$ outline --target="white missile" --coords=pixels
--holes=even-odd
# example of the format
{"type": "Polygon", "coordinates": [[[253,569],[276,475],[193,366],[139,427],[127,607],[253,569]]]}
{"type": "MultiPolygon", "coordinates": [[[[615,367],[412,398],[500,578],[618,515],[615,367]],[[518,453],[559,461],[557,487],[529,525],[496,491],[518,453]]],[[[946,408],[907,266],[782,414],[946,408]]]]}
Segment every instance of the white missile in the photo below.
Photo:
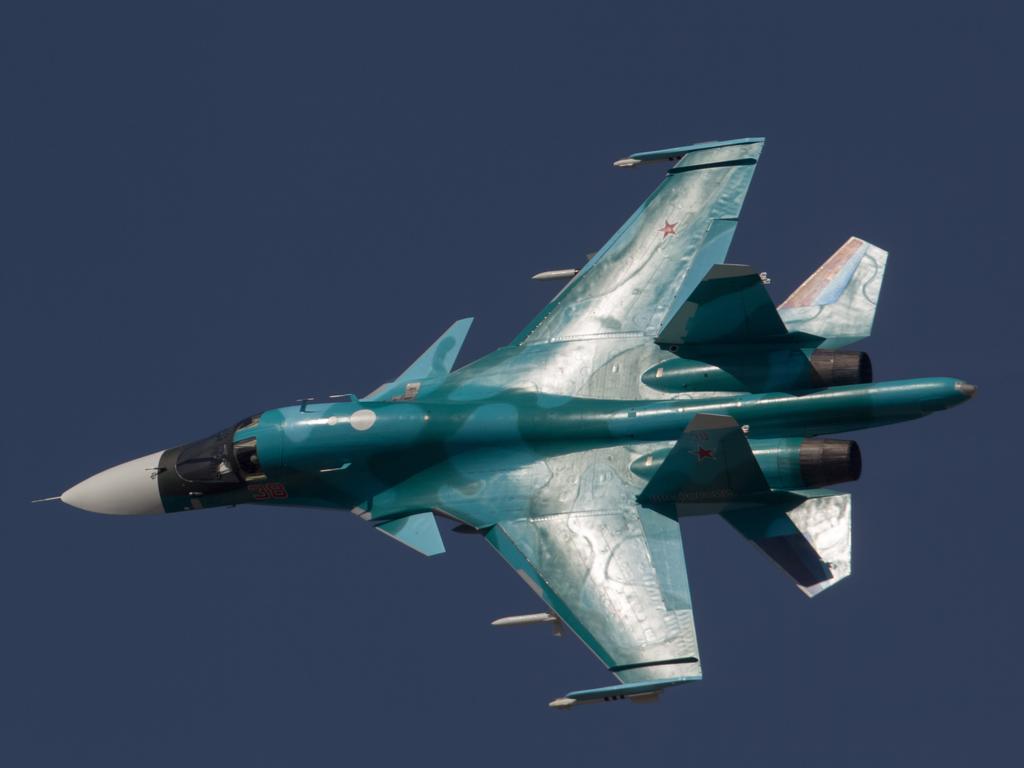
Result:
{"type": "Polygon", "coordinates": [[[549,280],[571,279],[577,275],[580,269],[562,269],[560,270],[553,270],[541,272],[533,275],[531,279],[540,281],[549,280]]]}
{"type": "Polygon", "coordinates": [[[491,622],[491,626],[513,626],[543,623],[559,622],[558,617],[546,612],[533,614],[512,616],[497,619],[491,622]]]}
{"type": "Polygon", "coordinates": [[[492,622],[492,626],[500,627],[507,626],[518,626],[532,624],[546,623],[551,624],[553,634],[558,637],[561,637],[563,632],[563,626],[561,621],[557,616],[546,612],[541,613],[513,616],[496,619],[492,622]]]}
{"type": "Polygon", "coordinates": [[[549,707],[561,709],[569,708],[573,706],[578,702],[575,699],[567,697],[562,697],[549,702],[549,707]]]}

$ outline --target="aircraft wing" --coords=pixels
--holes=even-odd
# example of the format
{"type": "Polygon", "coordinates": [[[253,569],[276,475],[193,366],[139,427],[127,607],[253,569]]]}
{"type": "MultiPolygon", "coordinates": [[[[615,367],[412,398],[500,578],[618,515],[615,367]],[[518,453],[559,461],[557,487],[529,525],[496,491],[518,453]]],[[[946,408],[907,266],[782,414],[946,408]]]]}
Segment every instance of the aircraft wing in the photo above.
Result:
{"type": "Polygon", "coordinates": [[[526,446],[460,454],[378,494],[364,513],[373,522],[429,510],[460,521],[465,528],[478,530],[568,628],[572,630],[621,681],[622,686],[574,692],[565,698],[575,701],[650,694],[664,687],[700,678],[701,670],[680,528],[673,507],[659,512],[641,506],[636,497],[645,484],[629,468],[642,454],[644,448],[617,446],[540,457],[526,446]]]}
{"type": "MultiPolygon", "coordinates": [[[[502,521],[488,530],[486,539],[559,617],[625,685],[601,690],[608,691],[646,685],[652,690],[702,677],[679,524],[675,519],[633,504],[624,507],[589,509],[502,521]]],[[[588,698],[570,694],[568,699],[588,698]]]]}
{"type": "Polygon", "coordinates": [[[658,160],[675,161],[663,182],[566,287],[519,335],[513,344],[529,344],[606,337],[658,336],[667,318],[671,318],[712,266],[724,262],[736,226],[740,210],[763,145],[763,139],[756,138],[701,144],[636,154],[616,164],[633,165],[658,160]]]}

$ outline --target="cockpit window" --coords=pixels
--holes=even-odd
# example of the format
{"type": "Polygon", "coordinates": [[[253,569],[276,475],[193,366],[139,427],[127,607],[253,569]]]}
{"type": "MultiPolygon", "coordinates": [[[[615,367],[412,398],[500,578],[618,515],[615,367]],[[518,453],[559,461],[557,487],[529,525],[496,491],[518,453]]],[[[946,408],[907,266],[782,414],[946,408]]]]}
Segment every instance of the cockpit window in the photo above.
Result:
{"type": "Polygon", "coordinates": [[[255,414],[239,422],[235,428],[236,431],[257,426],[259,423],[261,414],[255,414]]]}
{"type": "Polygon", "coordinates": [[[245,482],[252,482],[266,480],[267,476],[263,472],[257,451],[257,442],[255,438],[250,438],[236,443],[234,447],[235,456],[245,482]]]}
{"type": "Polygon", "coordinates": [[[185,480],[200,483],[238,483],[239,480],[231,459],[229,438],[232,433],[222,432],[207,439],[195,442],[184,447],[179,455],[176,466],[177,473],[185,480]]]}

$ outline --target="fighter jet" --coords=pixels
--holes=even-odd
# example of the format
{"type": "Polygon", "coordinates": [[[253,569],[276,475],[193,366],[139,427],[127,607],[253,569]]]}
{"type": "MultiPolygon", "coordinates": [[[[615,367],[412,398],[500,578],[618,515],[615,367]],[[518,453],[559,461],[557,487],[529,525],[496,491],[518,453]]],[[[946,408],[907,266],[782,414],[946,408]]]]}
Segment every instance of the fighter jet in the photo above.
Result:
{"type": "Polygon", "coordinates": [[[624,168],[667,163],[667,174],[653,193],[582,268],[551,270],[535,277],[569,281],[510,344],[452,371],[472,319],[458,320],[402,374],[364,397],[336,396],[263,411],[200,440],[147,455],[95,474],[60,495],[62,502],[92,512],[114,515],[165,514],[250,503],[350,510],[381,532],[429,557],[444,552],[438,517],[486,540],[547,606],[543,612],[497,619],[496,626],[544,623],[575,633],[619,682],[562,694],[549,705],[562,708],[585,702],[652,699],[669,686],[700,680],[702,675],[679,519],[695,515],[718,515],[772,560],[808,596],[818,595],[851,573],[851,496],[832,487],[859,478],[862,459],[856,441],[823,437],[913,419],[960,404],[975,395],[975,387],[953,377],[874,382],[868,355],[843,348],[870,335],[888,253],[852,236],[777,308],[771,302],[760,267],[725,262],[747,190],[762,153],[763,138],[748,138],[640,152],[614,163],[624,168]]]}

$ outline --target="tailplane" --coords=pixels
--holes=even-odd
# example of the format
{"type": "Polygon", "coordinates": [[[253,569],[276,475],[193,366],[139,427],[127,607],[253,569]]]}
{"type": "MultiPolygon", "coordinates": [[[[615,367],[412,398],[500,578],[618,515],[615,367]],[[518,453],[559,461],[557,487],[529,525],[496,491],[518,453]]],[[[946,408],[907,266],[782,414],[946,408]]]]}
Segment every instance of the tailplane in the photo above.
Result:
{"type": "Polygon", "coordinates": [[[746,538],[756,545],[789,575],[807,596],[813,597],[851,574],[851,498],[849,494],[837,494],[832,490],[802,492],[781,503],[758,510],[727,512],[722,516],[746,538]]]}
{"type": "Polygon", "coordinates": [[[821,349],[840,348],[870,335],[888,255],[886,251],[856,237],[852,237],[778,307],[779,315],[791,332],[802,332],[824,338],[821,349]]]}
{"type": "MultiPolygon", "coordinates": [[[[668,517],[690,514],[687,507],[717,505],[723,518],[785,571],[806,595],[813,597],[848,576],[851,571],[851,496],[826,489],[773,490],[761,464],[738,423],[730,416],[700,413],[695,415],[677,443],[664,457],[637,499],[643,505],[668,517]]],[[[644,469],[655,456],[649,456],[630,468],[638,475],[645,476],[644,469]]],[[[858,454],[856,474],[860,471],[858,454]]]]}

